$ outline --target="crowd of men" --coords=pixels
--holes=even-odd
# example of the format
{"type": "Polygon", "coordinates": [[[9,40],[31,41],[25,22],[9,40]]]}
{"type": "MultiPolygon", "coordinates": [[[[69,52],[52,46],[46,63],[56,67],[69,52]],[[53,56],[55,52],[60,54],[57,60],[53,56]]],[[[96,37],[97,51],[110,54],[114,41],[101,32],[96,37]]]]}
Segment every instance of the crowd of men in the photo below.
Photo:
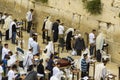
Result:
{"type": "MultiPolygon", "coordinates": [[[[95,80],[105,80],[107,72],[106,67],[107,60],[101,58],[102,54],[103,49],[104,51],[104,47],[105,37],[104,35],[101,31],[97,36],[96,32],[97,32],[94,28],[90,34],[89,32],[89,44],[85,44],[84,38],[83,37],[80,33],[76,33],[76,29],[72,28],[67,28],[69,29],[65,30],[64,23],[60,23],[62,22],[58,19],[54,22],[50,21],[51,17],[49,16],[44,19],[42,30],[42,34],[43,44],[47,45],[46,46],[42,53],[40,44],[37,41],[37,35],[32,27],[33,15],[34,10],[32,9],[31,9],[27,12],[26,17],[26,19],[28,24],[27,29],[27,33],[31,35],[30,36],[28,40],[28,51],[26,52],[21,49],[22,48],[17,47],[17,52],[13,51],[12,52],[9,48],[10,44],[9,46],[6,42],[3,47],[2,44],[2,38],[3,34],[1,30],[0,35],[1,38],[0,43],[0,53],[1,57],[0,62],[0,80],[38,80],[38,77],[40,77],[40,80],[46,80],[46,75],[45,70],[49,70],[50,71],[48,75],[49,76],[47,80],[62,80],[61,77],[64,77],[65,79],[64,73],[61,69],[60,71],[60,66],[61,64],[56,59],[61,58],[58,56],[56,56],[54,48],[54,43],[59,43],[58,45],[60,46],[57,46],[62,48],[62,49],[58,54],[65,51],[65,49],[68,53],[74,53],[71,55],[74,55],[81,56],[79,60],[78,61],[79,68],[81,73],[81,80],[83,79],[84,80],[87,78],[85,77],[89,78],[89,64],[91,63],[91,59],[95,59],[99,62],[101,63],[97,64],[95,72],[95,80]],[[41,56],[46,55],[43,57],[41,56]],[[23,70],[23,72],[20,71],[23,70]],[[99,69],[99,73],[98,71],[99,69]]],[[[5,40],[11,40],[12,44],[16,44],[17,29],[19,28],[19,24],[17,24],[17,20],[12,18],[12,15],[10,14],[5,13],[0,15],[0,21],[2,30],[4,30],[5,34],[5,40]]]]}

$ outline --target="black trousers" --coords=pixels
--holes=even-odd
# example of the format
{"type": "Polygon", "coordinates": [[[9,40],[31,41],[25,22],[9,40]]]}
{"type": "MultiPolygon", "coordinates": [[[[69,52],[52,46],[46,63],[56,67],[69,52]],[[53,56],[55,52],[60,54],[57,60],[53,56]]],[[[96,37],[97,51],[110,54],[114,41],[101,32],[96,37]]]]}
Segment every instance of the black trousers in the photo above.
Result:
{"type": "Polygon", "coordinates": [[[50,80],[50,79],[52,76],[53,75],[53,71],[50,71],[48,78],[50,80]]]}
{"type": "Polygon", "coordinates": [[[90,55],[94,55],[95,49],[95,45],[91,44],[90,45],[90,55]]]}
{"type": "Polygon", "coordinates": [[[31,29],[32,23],[32,21],[29,21],[28,23],[27,32],[29,33],[31,29]]]}
{"type": "Polygon", "coordinates": [[[60,47],[64,47],[64,43],[65,44],[64,38],[59,38],[60,47]]]}
{"type": "Polygon", "coordinates": [[[45,32],[44,30],[42,33],[42,38],[44,43],[46,38],[45,32]]]}
{"type": "Polygon", "coordinates": [[[3,18],[1,21],[1,24],[5,24],[5,20],[3,18]]]}
{"type": "Polygon", "coordinates": [[[88,76],[88,72],[87,71],[85,72],[82,71],[81,74],[81,78],[84,78],[82,77],[88,76]]]}
{"type": "Polygon", "coordinates": [[[98,62],[101,62],[101,58],[102,56],[100,52],[100,50],[97,50],[96,54],[96,58],[98,62]]]}
{"type": "Polygon", "coordinates": [[[45,80],[45,77],[41,77],[40,80],[45,80]]]}
{"type": "Polygon", "coordinates": [[[0,38],[2,41],[2,32],[0,32],[0,38]]]}
{"type": "Polygon", "coordinates": [[[77,54],[77,55],[81,56],[82,50],[76,50],[77,54]]]}
{"type": "Polygon", "coordinates": [[[4,39],[9,40],[9,30],[7,30],[6,33],[6,38],[4,39]]]}

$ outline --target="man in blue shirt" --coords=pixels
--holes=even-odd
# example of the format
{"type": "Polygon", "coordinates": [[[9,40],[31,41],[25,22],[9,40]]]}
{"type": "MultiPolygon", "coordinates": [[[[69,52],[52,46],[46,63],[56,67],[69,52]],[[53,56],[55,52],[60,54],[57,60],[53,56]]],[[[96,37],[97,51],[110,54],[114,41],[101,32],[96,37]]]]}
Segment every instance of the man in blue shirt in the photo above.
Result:
{"type": "Polygon", "coordinates": [[[88,64],[87,60],[88,56],[87,54],[82,55],[85,57],[81,60],[81,76],[82,78],[86,76],[88,76],[88,64]]]}

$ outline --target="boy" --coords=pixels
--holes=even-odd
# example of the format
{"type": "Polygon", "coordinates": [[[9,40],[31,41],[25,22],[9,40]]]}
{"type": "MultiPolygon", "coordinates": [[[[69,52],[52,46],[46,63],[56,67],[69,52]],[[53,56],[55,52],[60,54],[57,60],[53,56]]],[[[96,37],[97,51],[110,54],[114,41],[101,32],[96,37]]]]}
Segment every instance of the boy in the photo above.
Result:
{"type": "Polygon", "coordinates": [[[87,61],[88,55],[86,54],[82,55],[85,57],[81,60],[81,76],[82,78],[86,76],[88,76],[88,65],[87,61]]]}

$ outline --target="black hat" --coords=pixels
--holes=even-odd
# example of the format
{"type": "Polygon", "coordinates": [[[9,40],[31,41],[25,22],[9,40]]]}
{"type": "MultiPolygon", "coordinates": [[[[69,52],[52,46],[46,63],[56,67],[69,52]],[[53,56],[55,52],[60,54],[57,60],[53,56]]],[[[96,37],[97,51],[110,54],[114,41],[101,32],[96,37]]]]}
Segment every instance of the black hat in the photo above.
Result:
{"type": "Polygon", "coordinates": [[[44,62],[43,61],[43,59],[40,59],[40,63],[44,62]]]}

